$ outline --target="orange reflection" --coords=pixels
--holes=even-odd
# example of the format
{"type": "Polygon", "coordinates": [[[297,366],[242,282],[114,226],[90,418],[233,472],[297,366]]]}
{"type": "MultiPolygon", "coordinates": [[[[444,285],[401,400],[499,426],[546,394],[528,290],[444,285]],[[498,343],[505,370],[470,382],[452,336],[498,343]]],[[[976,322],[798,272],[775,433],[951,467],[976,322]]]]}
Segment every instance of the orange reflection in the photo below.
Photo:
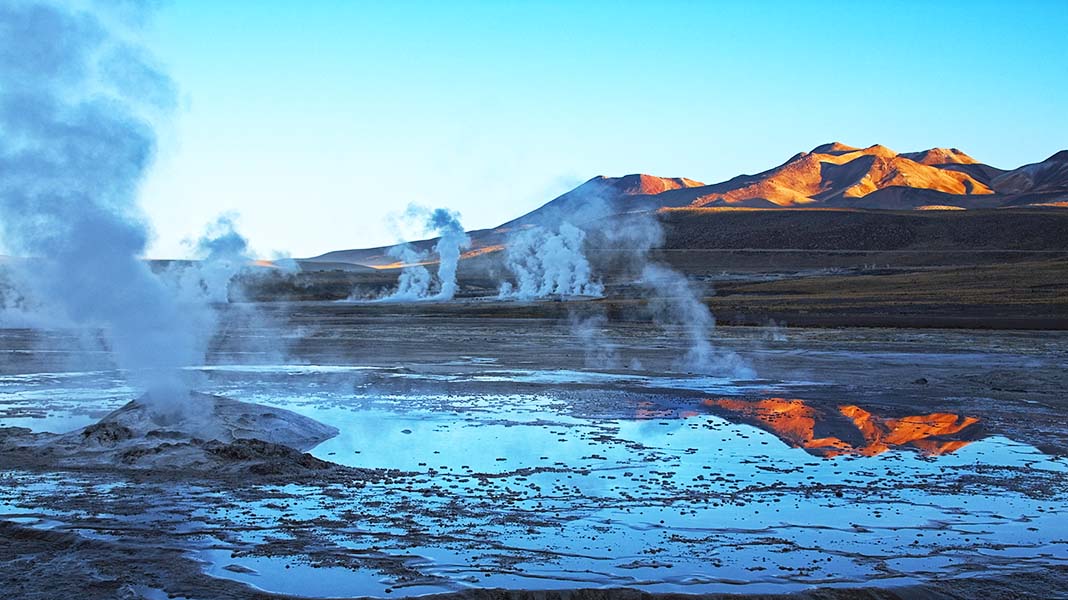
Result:
{"type": "Polygon", "coordinates": [[[862,448],[857,449],[858,453],[870,456],[880,453],[897,446],[911,445],[928,454],[938,455],[955,451],[971,442],[962,440],[936,440],[931,438],[956,435],[978,423],[980,419],[973,417],[962,417],[948,413],[935,413],[919,416],[909,416],[898,419],[879,417],[856,406],[848,405],[839,408],[840,412],[852,421],[862,433],[867,445],[862,448]]]}
{"type": "Polygon", "coordinates": [[[813,454],[830,457],[845,454],[873,456],[898,447],[911,447],[929,455],[940,455],[956,451],[970,443],[969,437],[974,433],[978,418],[941,413],[893,418],[879,416],[854,405],[840,405],[836,411],[820,411],[797,399],[770,398],[758,401],[724,399],[705,399],[705,405],[771,432],[792,446],[803,448],[813,454]],[[828,434],[817,437],[817,427],[828,434]]]}

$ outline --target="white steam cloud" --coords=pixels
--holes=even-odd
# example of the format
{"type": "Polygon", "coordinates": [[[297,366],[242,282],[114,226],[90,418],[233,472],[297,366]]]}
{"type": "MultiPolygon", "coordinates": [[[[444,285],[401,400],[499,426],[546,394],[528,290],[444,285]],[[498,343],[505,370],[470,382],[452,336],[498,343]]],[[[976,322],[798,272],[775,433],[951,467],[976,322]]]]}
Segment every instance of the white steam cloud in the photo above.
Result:
{"type": "Polygon", "coordinates": [[[591,266],[583,251],[586,232],[564,221],[555,232],[540,225],[533,226],[517,233],[507,243],[505,254],[506,265],[515,281],[503,281],[498,292],[501,299],[513,298],[525,301],[550,296],[603,296],[604,285],[593,277],[591,266]]]}
{"type": "MultiPolygon", "coordinates": [[[[218,327],[224,305],[230,304],[232,295],[240,298],[242,290],[232,286],[235,277],[249,269],[250,258],[248,240],[237,231],[234,215],[225,214],[209,224],[201,237],[191,244],[196,260],[189,262],[176,262],[159,274],[171,296],[181,309],[185,319],[185,325],[195,336],[197,353],[202,361],[218,327]]],[[[248,305],[227,310],[227,322],[231,325],[262,320],[254,306],[248,305]]]]}
{"type": "MultiPolygon", "coordinates": [[[[164,285],[141,259],[149,236],[137,200],[138,187],[155,153],[155,136],[151,121],[174,106],[174,86],[141,50],[127,43],[115,22],[131,23],[144,22],[138,18],[107,20],[98,15],[38,0],[23,0],[0,3],[0,230],[7,250],[37,259],[28,281],[32,294],[43,298],[73,324],[104,329],[120,366],[130,370],[135,384],[146,388],[156,403],[184,399],[188,392],[180,370],[203,358],[187,317],[164,285]]],[[[124,11],[138,5],[127,1],[124,11]]]]}
{"type": "Polygon", "coordinates": [[[439,237],[434,247],[438,262],[437,279],[433,279],[425,264],[429,259],[426,252],[420,252],[407,243],[389,249],[389,255],[400,260],[405,265],[398,279],[398,289],[381,300],[393,302],[430,301],[445,301],[453,299],[458,289],[457,278],[458,264],[463,250],[470,247],[471,241],[460,221],[459,213],[445,208],[431,209],[412,204],[408,208],[403,217],[406,221],[418,224],[424,233],[436,233],[439,237]]]}
{"type": "Polygon", "coordinates": [[[442,207],[431,212],[427,220],[428,229],[436,231],[440,236],[435,248],[439,258],[438,279],[441,287],[434,300],[448,300],[453,298],[457,290],[457,282],[456,277],[458,265],[462,250],[470,247],[471,241],[459,220],[460,214],[442,207]]]}
{"type": "MultiPolygon", "coordinates": [[[[553,295],[604,295],[602,280],[592,278],[590,262],[582,249],[587,235],[608,251],[599,256],[598,266],[625,283],[634,284],[646,300],[653,319],[667,334],[685,340],[686,350],[675,367],[698,373],[746,379],[755,377],[755,373],[742,357],[728,349],[717,347],[713,342],[715,319],[703,300],[701,291],[683,274],[652,258],[652,251],[664,243],[664,231],[654,211],[635,206],[621,211],[619,193],[608,185],[590,182],[569,198],[566,206],[560,205],[540,216],[540,222],[514,236],[506,251],[506,265],[515,276],[515,283],[505,282],[501,288],[501,296],[529,299],[553,295]],[[584,230],[569,224],[564,217],[581,224],[584,230]],[[559,224],[555,233],[549,228],[554,222],[559,224]]],[[[581,318],[571,315],[570,324],[573,335],[581,343],[587,365],[614,368],[625,364],[605,330],[607,320],[603,314],[581,318]]],[[[628,366],[635,369],[641,365],[633,360],[628,366]]]]}
{"type": "Polygon", "coordinates": [[[178,298],[185,303],[202,303],[225,304],[230,301],[231,283],[235,276],[245,270],[252,259],[247,239],[237,231],[234,215],[226,214],[217,218],[193,246],[196,261],[188,265],[177,265],[168,270],[165,277],[171,283],[178,298]]]}
{"type": "Polygon", "coordinates": [[[403,244],[389,248],[388,255],[397,259],[405,265],[398,279],[398,287],[393,293],[386,297],[386,300],[399,302],[425,300],[429,298],[432,281],[432,277],[430,272],[423,263],[427,260],[427,253],[418,251],[408,244],[403,244]]]}
{"type": "Polygon", "coordinates": [[[730,350],[716,347],[711,338],[715,327],[715,319],[702,297],[701,291],[683,274],[662,263],[651,260],[651,251],[663,243],[664,233],[654,213],[646,211],[628,214],[617,218],[603,232],[606,238],[621,249],[627,249],[631,266],[637,273],[637,284],[644,288],[654,320],[669,334],[676,335],[681,333],[687,344],[687,351],[676,366],[697,373],[728,376],[739,379],[752,379],[756,374],[741,356],[730,350]]]}

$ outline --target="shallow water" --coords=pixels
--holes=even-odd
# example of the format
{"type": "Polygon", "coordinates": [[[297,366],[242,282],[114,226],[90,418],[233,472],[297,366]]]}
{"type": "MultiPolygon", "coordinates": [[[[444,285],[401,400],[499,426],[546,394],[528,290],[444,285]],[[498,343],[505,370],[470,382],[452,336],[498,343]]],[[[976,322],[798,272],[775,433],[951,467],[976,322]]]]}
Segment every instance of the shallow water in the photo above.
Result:
{"type": "MultiPolygon", "coordinates": [[[[314,456],[349,466],[400,469],[387,483],[319,486],[256,487],[235,492],[188,488],[138,499],[148,505],[134,516],[121,511],[124,489],[71,478],[21,477],[0,496],[0,513],[51,527],[61,524],[94,535],[125,535],[145,526],[174,534],[212,576],[239,580],[268,591],[312,595],[413,595],[477,586],[532,589],[626,586],[661,592],[782,592],[818,585],[894,584],[1068,561],[1066,462],[1021,441],[974,432],[935,454],[889,428],[883,437],[897,441],[870,456],[851,449],[872,447],[839,410],[853,395],[839,387],[807,381],[735,381],[701,376],[501,368],[491,359],[470,359],[386,369],[357,365],[217,365],[201,370],[201,391],[286,408],[340,428],[341,434],[313,449],[314,456]],[[710,401],[723,397],[755,402],[784,398],[814,423],[810,433],[793,421],[761,420],[715,410],[710,401]],[[41,507],[71,494],[99,495],[101,525],[86,530],[79,511],[41,507]],[[840,440],[847,450],[831,456],[802,443],[817,431],[840,440]]],[[[58,432],[85,425],[136,396],[115,371],[7,375],[0,379],[0,424],[58,432]]],[[[872,422],[885,429],[903,420],[874,413],[872,422]]]]}

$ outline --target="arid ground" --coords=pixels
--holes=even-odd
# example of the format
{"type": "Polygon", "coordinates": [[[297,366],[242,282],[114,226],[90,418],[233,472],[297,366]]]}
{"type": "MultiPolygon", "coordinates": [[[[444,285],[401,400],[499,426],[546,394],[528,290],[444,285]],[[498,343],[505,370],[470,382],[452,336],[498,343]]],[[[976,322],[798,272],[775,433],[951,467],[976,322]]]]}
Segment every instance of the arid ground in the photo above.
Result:
{"type": "Polygon", "coordinates": [[[212,468],[147,469],[137,453],[107,467],[51,466],[12,449],[34,432],[66,432],[89,424],[136,397],[100,347],[57,331],[3,330],[0,425],[34,430],[1,429],[0,584],[10,598],[166,598],[394,597],[433,594],[479,597],[636,597],[640,594],[740,594],[832,598],[975,598],[1045,598],[1068,593],[1068,404],[1068,336],[1061,332],[958,329],[719,327],[713,339],[722,352],[737,352],[757,374],[746,381],[679,368],[685,336],[639,319],[599,323],[594,345],[575,336],[574,320],[602,309],[589,301],[513,306],[516,318],[468,305],[464,311],[309,302],[230,307],[198,390],[294,411],[341,430],[302,459],[234,445],[216,453],[212,468]]]}
{"type": "MultiPolygon", "coordinates": [[[[671,266],[704,288],[705,301],[722,324],[763,326],[769,324],[826,327],[833,326],[1068,330],[1068,211],[1032,209],[954,211],[897,211],[841,209],[756,210],[714,209],[674,209],[659,214],[664,239],[649,258],[671,266]]],[[[303,261],[304,272],[267,271],[248,275],[242,300],[343,300],[354,293],[371,297],[395,287],[400,268],[372,269],[350,263],[303,261]]],[[[418,309],[447,315],[566,316],[566,308],[541,305],[517,309],[514,303],[492,304],[506,270],[499,247],[500,235],[492,231],[472,234],[497,250],[472,254],[459,263],[460,299],[480,301],[476,308],[458,303],[418,309]]],[[[646,294],[635,289],[625,267],[635,252],[592,234],[586,251],[596,274],[605,281],[607,301],[602,302],[612,320],[634,318],[646,294]]],[[[382,252],[373,250],[350,257],[369,261],[382,252]]]]}

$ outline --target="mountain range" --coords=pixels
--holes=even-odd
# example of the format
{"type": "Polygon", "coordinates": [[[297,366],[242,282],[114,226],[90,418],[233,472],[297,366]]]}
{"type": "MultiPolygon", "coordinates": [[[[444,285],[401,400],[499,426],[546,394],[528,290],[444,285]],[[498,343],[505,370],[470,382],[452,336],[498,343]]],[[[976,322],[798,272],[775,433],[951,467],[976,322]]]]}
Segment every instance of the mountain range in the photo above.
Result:
{"type": "MultiPolygon", "coordinates": [[[[566,219],[575,222],[638,210],[822,209],[921,210],[1005,209],[1019,207],[1068,208],[1068,150],[1063,150],[1042,161],[1007,171],[982,163],[956,148],[937,148],[916,152],[898,153],[880,144],[858,149],[834,141],[797,154],[779,166],[751,175],[740,175],[720,183],[708,184],[686,178],[635,174],[618,177],[597,176],[531,212],[496,228],[471,232],[475,254],[498,249],[515,230],[535,224],[553,225],[566,219]]],[[[353,263],[377,267],[395,264],[382,247],[360,250],[337,250],[308,260],[319,262],[353,263]]],[[[429,247],[431,239],[414,244],[429,247]]]]}

